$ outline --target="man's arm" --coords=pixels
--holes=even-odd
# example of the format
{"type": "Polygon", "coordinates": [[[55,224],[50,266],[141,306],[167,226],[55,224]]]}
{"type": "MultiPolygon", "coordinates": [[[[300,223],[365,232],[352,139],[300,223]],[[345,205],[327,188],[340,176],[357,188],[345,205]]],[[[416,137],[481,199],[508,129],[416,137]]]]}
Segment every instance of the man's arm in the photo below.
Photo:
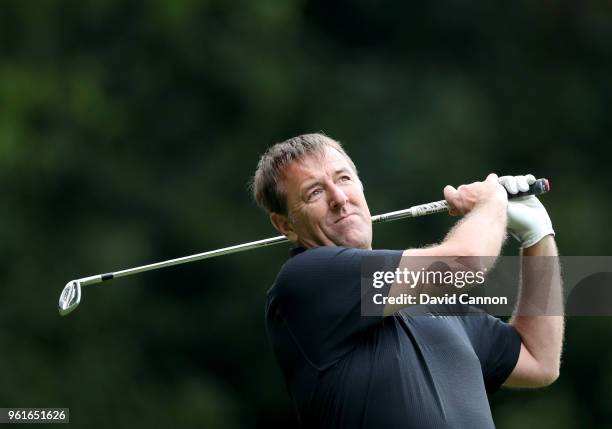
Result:
{"type": "MultiPolygon", "coordinates": [[[[490,256],[487,260],[492,263],[499,254],[505,237],[507,196],[505,189],[498,182],[498,177],[494,174],[490,174],[484,182],[477,182],[467,185],[462,185],[458,189],[448,186],[444,189],[445,197],[449,204],[451,215],[467,215],[456,224],[441,244],[427,248],[417,249],[409,249],[403,252],[403,256],[438,257],[456,257],[465,256],[469,257],[490,256]]],[[[416,290],[404,284],[393,284],[389,292],[388,297],[395,297],[405,293],[414,295],[421,293],[441,294],[446,291],[435,285],[420,285],[416,290]]],[[[403,258],[399,266],[399,270],[419,271],[421,268],[419,258],[403,258]]],[[[407,304],[385,304],[384,315],[388,316],[407,306],[407,304]]]]}
{"type": "Polygon", "coordinates": [[[523,340],[517,365],[505,383],[508,387],[542,387],[552,384],[559,376],[564,327],[562,285],[556,245],[553,237],[548,235],[532,246],[522,249],[522,270],[519,302],[510,323],[519,333],[523,340]]]}

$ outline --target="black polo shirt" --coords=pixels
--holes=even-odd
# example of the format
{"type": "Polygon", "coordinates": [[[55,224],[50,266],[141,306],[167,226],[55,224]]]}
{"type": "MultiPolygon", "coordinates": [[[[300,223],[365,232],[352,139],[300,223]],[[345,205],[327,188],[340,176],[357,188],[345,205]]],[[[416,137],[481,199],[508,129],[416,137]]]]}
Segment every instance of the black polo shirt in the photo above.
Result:
{"type": "Polygon", "coordinates": [[[442,315],[438,312],[423,312],[423,306],[410,307],[386,318],[361,316],[361,259],[365,256],[385,256],[399,264],[402,251],[368,250],[338,247],[320,247],[312,249],[293,249],[291,258],[284,264],[267,296],[266,319],[268,334],[302,426],[316,428],[494,428],[487,394],[498,389],[515,367],[519,355],[521,339],[513,327],[487,314],[469,315],[442,315]]]}

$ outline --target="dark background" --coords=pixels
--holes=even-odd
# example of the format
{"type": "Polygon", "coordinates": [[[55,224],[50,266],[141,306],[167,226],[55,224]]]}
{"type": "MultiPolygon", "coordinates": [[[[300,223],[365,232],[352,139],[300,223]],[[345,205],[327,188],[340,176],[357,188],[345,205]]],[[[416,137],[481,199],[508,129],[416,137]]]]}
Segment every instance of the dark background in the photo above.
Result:
{"type": "MultiPolygon", "coordinates": [[[[289,251],[284,245],[144,274],[85,289],[81,306],[65,319],[56,315],[57,298],[67,280],[277,235],[251,200],[246,185],[262,152],[273,143],[301,133],[322,131],[341,141],[359,168],[373,215],[441,198],[443,186],[483,179],[487,173],[514,174],[529,172],[551,179],[553,191],[543,198],[553,221],[562,255],[610,255],[609,213],[612,67],[611,2],[491,2],[309,1],[88,1],[14,0],[0,5],[0,287],[0,407],[69,407],[73,427],[169,427],[256,428],[296,424],[292,407],[266,338],[263,316],[265,293],[289,251]]],[[[502,391],[491,398],[497,428],[612,428],[612,320],[594,317],[569,319],[561,377],[551,388],[535,391],[502,391]]],[[[375,226],[375,247],[401,249],[440,241],[455,219],[440,215],[375,226]]],[[[504,254],[516,254],[516,245],[509,243],[504,254]]]]}

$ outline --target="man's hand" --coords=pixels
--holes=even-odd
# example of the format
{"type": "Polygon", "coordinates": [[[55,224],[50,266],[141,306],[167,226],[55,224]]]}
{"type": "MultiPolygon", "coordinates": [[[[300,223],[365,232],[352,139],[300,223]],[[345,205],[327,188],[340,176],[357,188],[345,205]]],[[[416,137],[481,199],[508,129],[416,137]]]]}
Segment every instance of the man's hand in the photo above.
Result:
{"type": "Polygon", "coordinates": [[[449,205],[449,213],[454,216],[467,214],[477,206],[489,203],[497,203],[503,205],[507,204],[507,194],[502,186],[500,186],[498,176],[492,173],[488,175],[484,182],[476,182],[466,185],[461,185],[456,190],[453,186],[447,185],[444,189],[444,195],[449,205]]]}
{"type": "MultiPolygon", "coordinates": [[[[555,235],[551,221],[546,210],[537,197],[532,195],[509,200],[508,205],[508,231],[520,244],[522,248],[530,247],[536,244],[544,237],[548,235],[555,235]]],[[[536,181],[535,177],[531,174],[524,176],[503,176],[498,180],[506,189],[509,194],[514,194],[528,190],[530,185],[536,181]]]]}
{"type": "MultiPolygon", "coordinates": [[[[471,262],[477,261],[479,271],[483,263],[491,267],[499,254],[506,235],[507,201],[507,191],[499,184],[497,175],[491,173],[485,181],[459,186],[457,190],[451,186],[444,187],[444,193],[452,215],[466,215],[455,224],[442,243],[424,248],[409,249],[405,250],[399,266],[400,270],[406,269],[412,271],[420,269],[418,259],[413,256],[440,258],[449,257],[456,261],[458,257],[468,257],[471,262]]],[[[389,292],[389,297],[398,297],[404,294],[413,296],[417,293],[424,293],[436,295],[441,293],[441,289],[437,286],[421,282],[418,289],[402,284],[394,283],[389,292]]],[[[401,304],[386,304],[384,313],[387,317],[410,303],[401,304]]]]}

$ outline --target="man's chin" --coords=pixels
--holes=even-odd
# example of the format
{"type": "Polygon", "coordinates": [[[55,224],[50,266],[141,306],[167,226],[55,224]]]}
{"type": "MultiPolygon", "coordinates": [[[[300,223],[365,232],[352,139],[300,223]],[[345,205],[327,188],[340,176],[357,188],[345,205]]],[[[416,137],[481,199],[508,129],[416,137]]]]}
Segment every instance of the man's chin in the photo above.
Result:
{"type": "Polygon", "coordinates": [[[343,237],[335,242],[337,246],[353,248],[367,249],[371,249],[371,241],[364,237],[343,237]]]}
{"type": "Polygon", "coordinates": [[[298,239],[296,244],[307,249],[316,247],[329,246],[334,246],[352,248],[371,249],[371,235],[361,231],[351,230],[341,234],[327,234],[317,237],[311,237],[310,239],[306,239],[303,237],[298,239]]]}

